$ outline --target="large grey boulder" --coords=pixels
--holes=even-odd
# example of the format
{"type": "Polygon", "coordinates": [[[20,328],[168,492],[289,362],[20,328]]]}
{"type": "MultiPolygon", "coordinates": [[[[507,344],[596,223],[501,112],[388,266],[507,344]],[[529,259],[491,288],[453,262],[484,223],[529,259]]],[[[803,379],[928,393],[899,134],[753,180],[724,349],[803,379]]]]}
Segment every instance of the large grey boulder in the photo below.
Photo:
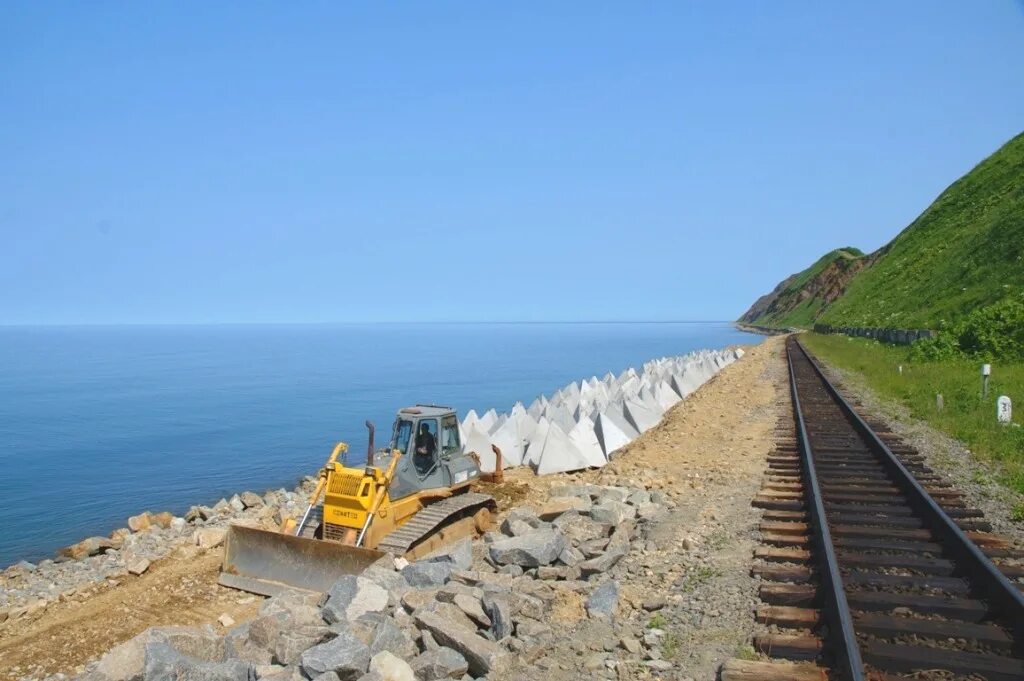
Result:
{"type": "Polygon", "coordinates": [[[255,666],[263,666],[272,664],[273,656],[270,648],[265,648],[253,642],[250,632],[251,621],[232,628],[224,637],[225,658],[230,659],[237,659],[255,666]]]}
{"type": "Polygon", "coordinates": [[[609,580],[595,589],[588,598],[586,604],[587,613],[592,617],[607,618],[612,617],[615,613],[618,604],[619,592],[619,587],[617,582],[613,580],[609,580]]]}
{"type": "Polygon", "coordinates": [[[550,625],[532,618],[524,617],[517,620],[516,625],[516,637],[523,639],[533,639],[550,634],[552,630],[550,625]]]}
{"type": "Polygon", "coordinates": [[[372,643],[380,621],[386,617],[383,613],[368,613],[355,620],[344,620],[330,626],[331,632],[336,635],[345,632],[354,636],[368,646],[372,643]]]}
{"type": "Polygon", "coordinates": [[[572,544],[577,545],[586,541],[608,537],[611,531],[611,525],[600,523],[587,516],[574,512],[566,512],[553,521],[552,525],[562,533],[572,544]]]}
{"type": "Polygon", "coordinates": [[[600,555],[578,564],[583,577],[587,578],[594,574],[604,573],[611,569],[620,559],[629,553],[631,536],[634,529],[634,522],[626,521],[616,529],[604,550],[600,555]]]}
{"type": "Polygon", "coordinates": [[[534,530],[542,528],[546,525],[531,507],[525,506],[514,508],[506,517],[500,527],[501,532],[510,536],[514,536],[513,524],[517,523],[521,523],[534,530]]]}
{"type": "Polygon", "coordinates": [[[394,602],[398,602],[401,598],[411,587],[401,573],[393,569],[389,569],[375,565],[371,565],[360,575],[385,589],[386,589],[394,602]]]}
{"type": "Polygon", "coordinates": [[[430,613],[438,616],[446,622],[450,627],[459,627],[475,633],[477,629],[477,624],[460,608],[453,603],[434,601],[413,613],[413,622],[416,627],[422,630],[417,619],[419,615],[426,613],[430,613]]]}
{"type": "Polygon", "coordinates": [[[435,600],[438,590],[436,589],[411,589],[401,597],[401,604],[407,612],[411,613],[435,600]]]}
{"type": "Polygon", "coordinates": [[[451,581],[442,588],[438,590],[436,596],[437,600],[450,603],[454,603],[454,597],[461,594],[479,597],[483,596],[483,589],[476,586],[471,586],[461,583],[455,581],[451,581]]]}
{"type": "Polygon", "coordinates": [[[386,589],[374,582],[361,576],[345,575],[338,580],[330,589],[327,594],[327,600],[323,606],[322,611],[323,618],[331,624],[345,620],[354,620],[366,613],[383,611],[388,607],[389,595],[386,589]]]}
{"type": "Polygon", "coordinates": [[[318,625],[323,623],[319,605],[321,598],[321,594],[295,590],[286,590],[262,603],[259,609],[259,616],[272,616],[279,620],[284,628],[306,625],[318,625]]]}
{"type": "Polygon", "coordinates": [[[300,665],[304,673],[311,679],[328,672],[335,672],[341,681],[353,681],[366,672],[370,661],[369,649],[364,643],[349,632],[341,632],[336,638],[308,649],[301,656],[300,665]]]}
{"type": "Polygon", "coordinates": [[[591,518],[600,523],[616,526],[625,521],[634,518],[636,514],[636,508],[623,502],[608,499],[594,506],[590,511],[591,518]]]}
{"type": "Polygon", "coordinates": [[[247,491],[238,496],[245,509],[263,506],[263,498],[251,491],[247,491]]]}
{"type": "Polygon", "coordinates": [[[446,646],[442,646],[426,652],[412,660],[410,665],[419,681],[440,681],[446,679],[460,679],[468,672],[469,666],[466,659],[457,651],[446,646]]]}
{"type": "Polygon", "coordinates": [[[547,521],[551,521],[569,511],[575,511],[579,513],[586,513],[590,511],[592,504],[589,499],[584,499],[578,496],[562,496],[551,498],[544,504],[541,507],[538,514],[541,519],[547,521]]]}
{"type": "Polygon", "coordinates": [[[307,625],[290,629],[286,629],[281,632],[275,644],[273,660],[277,663],[283,665],[298,664],[304,651],[330,638],[332,633],[326,626],[307,625]]]}
{"type": "Polygon", "coordinates": [[[98,662],[95,670],[111,681],[141,681],[144,675],[147,645],[162,644],[184,657],[203,662],[221,662],[225,656],[225,640],[209,626],[198,628],[174,626],[149,628],[131,639],[111,649],[98,662]]]}
{"type": "Polygon", "coordinates": [[[453,623],[436,612],[418,612],[414,615],[418,627],[429,632],[438,643],[458,651],[467,661],[470,673],[476,676],[485,676],[505,653],[500,646],[480,636],[473,630],[453,623]]]}
{"type": "Polygon", "coordinates": [[[499,641],[508,636],[512,635],[514,628],[512,617],[511,607],[507,598],[492,592],[485,592],[481,602],[483,608],[491,622],[490,630],[495,639],[499,641]]]}
{"type": "Polygon", "coordinates": [[[282,622],[279,618],[269,615],[263,615],[252,620],[248,623],[247,630],[250,643],[260,648],[270,651],[274,650],[282,631],[282,622]]]}
{"type": "Polygon", "coordinates": [[[450,564],[453,569],[466,570],[472,568],[472,543],[469,537],[464,537],[455,543],[429,555],[417,562],[424,563],[428,563],[433,562],[450,564]]]}
{"type": "Polygon", "coordinates": [[[602,539],[595,539],[589,540],[579,543],[578,550],[583,554],[585,558],[593,558],[602,554],[607,547],[610,541],[607,537],[602,539]]]}
{"type": "Polygon", "coordinates": [[[528,534],[497,541],[491,544],[488,548],[491,560],[500,565],[515,564],[525,568],[547,565],[555,561],[566,545],[565,537],[559,532],[549,529],[541,529],[528,534]]]}
{"type": "Polygon", "coordinates": [[[399,657],[406,658],[414,656],[418,651],[416,644],[410,635],[396,624],[394,620],[388,617],[383,617],[377,625],[369,642],[369,652],[372,657],[383,651],[387,651],[399,657]]]}
{"type": "Polygon", "coordinates": [[[209,625],[199,627],[174,626],[156,627],[149,630],[151,639],[164,642],[172,648],[183,655],[207,662],[218,662],[224,660],[224,638],[209,625]]]}
{"type": "Polygon", "coordinates": [[[550,613],[550,609],[542,599],[526,593],[514,592],[507,595],[513,616],[518,617],[524,616],[536,619],[542,619],[547,617],[550,613]]]}
{"type": "Polygon", "coordinates": [[[559,561],[565,565],[570,567],[575,566],[587,559],[586,556],[578,549],[568,545],[559,555],[559,561]]]}
{"type": "Polygon", "coordinates": [[[440,562],[418,561],[403,568],[401,574],[409,585],[415,588],[427,588],[444,586],[450,579],[453,567],[450,562],[440,562]]]}
{"type": "Polygon", "coordinates": [[[62,548],[58,551],[58,555],[67,558],[78,560],[99,554],[109,549],[115,548],[115,544],[109,538],[103,537],[90,537],[73,545],[62,548]]]}
{"type": "Polygon", "coordinates": [[[255,672],[252,666],[239,660],[229,660],[225,662],[208,662],[185,655],[164,642],[150,642],[145,647],[145,660],[142,678],[146,681],[256,681],[255,672]]]}
{"type": "MultiPolygon", "coordinates": [[[[516,519],[506,519],[502,524],[501,529],[504,535],[514,537],[532,533],[532,532],[539,528],[534,527],[522,520],[516,519]]],[[[485,542],[489,543],[502,538],[489,533],[485,537],[485,542]]]]}
{"type": "Polygon", "coordinates": [[[630,494],[630,490],[626,487],[610,486],[597,486],[597,499],[600,504],[606,501],[612,501],[625,502],[630,494]]]}
{"type": "Polygon", "coordinates": [[[627,497],[626,502],[627,503],[638,508],[646,504],[651,502],[651,494],[645,490],[636,490],[627,497]]]}
{"type": "Polygon", "coordinates": [[[479,627],[487,629],[491,627],[491,621],[485,612],[480,599],[476,596],[470,594],[461,593],[453,595],[452,603],[457,607],[475,623],[479,627]]]}
{"type": "Polygon", "coordinates": [[[415,681],[415,674],[409,664],[402,659],[387,651],[382,651],[372,657],[369,666],[369,673],[375,673],[379,675],[383,681],[415,681]]]}

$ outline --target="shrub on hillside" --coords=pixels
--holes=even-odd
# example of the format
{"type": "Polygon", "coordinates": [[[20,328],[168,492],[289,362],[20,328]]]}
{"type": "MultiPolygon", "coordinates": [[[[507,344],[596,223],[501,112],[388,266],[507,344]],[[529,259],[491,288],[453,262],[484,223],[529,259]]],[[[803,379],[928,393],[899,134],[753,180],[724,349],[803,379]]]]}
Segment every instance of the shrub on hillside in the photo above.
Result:
{"type": "Polygon", "coordinates": [[[963,353],[995,359],[1024,359],[1024,303],[1018,300],[1007,299],[1001,302],[979,309],[971,313],[960,327],[958,343],[963,353]]]}
{"type": "Polygon", "coordinates": [[[920,341],[912,345],[912,356],[922,360],[937,360],[960,356],[989,360],[1024,360],[1024,303],[1011,297],[999,302],[973,311],[961,322],[951,329],[940,331],[937,337],[920,341]]]}
{"type": "Polygon", "coordinates": [[[938,336],[917,341],[911,347],[911,357],[916,360],[923,361],[938,361],[956,357],[962,354],[958,345],[956,337],[950,332],[939,332],[938,336]]]}

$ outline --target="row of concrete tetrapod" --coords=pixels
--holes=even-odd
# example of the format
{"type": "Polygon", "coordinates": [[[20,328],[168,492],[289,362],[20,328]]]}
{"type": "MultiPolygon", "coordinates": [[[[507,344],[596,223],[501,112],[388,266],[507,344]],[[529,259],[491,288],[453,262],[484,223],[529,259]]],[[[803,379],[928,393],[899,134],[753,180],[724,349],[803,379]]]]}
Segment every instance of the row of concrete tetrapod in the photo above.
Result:
{"type": "Polygon", "coordinates": [[[481,468],[488,473],[494,470],[496,461],[491,445],[500,448],[503,468],[529,464],[539,475],[603,466],[624,446],[659,423],[666,411],[693,392],[723,368],[743,356],[743,349],[731,350],[701,350],[681,356],[657,359],[645,363],[639,372],[630,367],[617,376],[609,373],[601,380],[596,377],[568,384],[549,397],[541,394],[528,408],[518,401],[507,414],[491,409],[481,416],[471,409],[462,422],[462,439],[466,450],[476,452],[481,460],[481,468]]]}

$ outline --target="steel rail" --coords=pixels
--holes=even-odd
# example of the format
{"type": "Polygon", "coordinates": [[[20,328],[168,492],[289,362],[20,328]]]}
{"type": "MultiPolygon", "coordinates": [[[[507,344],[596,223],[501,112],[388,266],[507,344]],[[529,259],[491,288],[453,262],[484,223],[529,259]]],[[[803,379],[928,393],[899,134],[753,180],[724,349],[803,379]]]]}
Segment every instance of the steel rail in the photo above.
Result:
{"type": "MultiPolygon", "coordinates": [[[[827,378],[819,365],[798,340],[792,339],[821,380],[826,389],[861,436],[879,458],[912,506],[938,535],[943,547],[959,565],[966,569],[971,584],[979,592],[974,595],[984,599],[992,610],[1013,625],[1014,651],[1017,656],[1024,652],[1024,594],[996,566],[929,494],[883,441],[849,404],[827,378]]],[[[790,364],[792,374],[792,358],[790,364]]]]}
{"type": "Polygon", "coordinates": [[[846,681],[865,681],[864,668],[839,567],[838,558],[832,541],[816,471],[813,454],[800,401],[792,355],[787,351],[792,400],[798,428],[798,443],[802,464],[802,473],[805,488],[808,492],[808,508],[812,531],[824,565],[822,570],[823,604],[822,611],[829,626],[829,634],[836,658],[832,671],[846,681]]]}

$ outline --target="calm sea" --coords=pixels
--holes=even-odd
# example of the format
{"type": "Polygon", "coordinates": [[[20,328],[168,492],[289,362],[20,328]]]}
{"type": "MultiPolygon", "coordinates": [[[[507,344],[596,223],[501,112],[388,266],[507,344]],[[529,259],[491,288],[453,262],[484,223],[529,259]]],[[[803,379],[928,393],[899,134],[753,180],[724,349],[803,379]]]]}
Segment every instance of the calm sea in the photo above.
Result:
{"type": "Polygon", "coordinates": [[[322,465],[336,440],[348,441],[356,453],[366,451],[365,418],[378,424],[379,442],[386,438],[396,408],[424,401],[452,405],[460,410],[508,409],[517,399],[525,402],[574,380],[634,366],[655,357],[760,340],[725,323],[511,324],[81,327],[0,327],[0,565],[50,556],[59,547],[124,525],[127,516],[146,509],[184,512],[191,504],[212,502],[236,492],[290,486],[322,465]]]}

